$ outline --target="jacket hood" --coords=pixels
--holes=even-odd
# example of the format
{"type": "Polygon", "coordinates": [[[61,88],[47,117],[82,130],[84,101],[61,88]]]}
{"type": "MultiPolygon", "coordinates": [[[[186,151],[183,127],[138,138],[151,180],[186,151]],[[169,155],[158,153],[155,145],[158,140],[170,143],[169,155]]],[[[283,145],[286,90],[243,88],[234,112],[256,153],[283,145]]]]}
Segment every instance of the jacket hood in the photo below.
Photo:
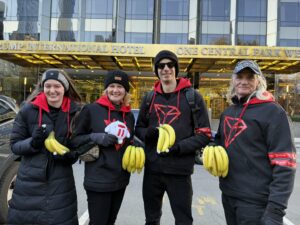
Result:
{"type": "Polygon", "coordinates": [[[271,102],[275,102],[274,96],[270,93],[270,92],[266,91],[262,94],[267,98],[262,100],[257,98],[257,97],[253,95],[252,98],[251,96],[249,102],[248,100],[249,96],[244,97],[240,99],[237,98],[237,96],[235,96],[232,98],[232,102],[235,104],[251,105],[260,104],[271,102]]]}
{"type": "MultiPolygon", "coordinates": [[[[35,99],[31,102],[31,104],[36,106],[47,112],[49,112],[49,108],[46,96],[43,91],[41,93],[37,95],[35,99]]],[[[61,107],[61,110],[64,112],[69,112],[70,110],[70,99],[64,95],[63,100],[61,107]]]]}
{"type": "Polygon", "coordinates": [[[275,102],[274,97],[270,92],[265,91],[263,94],[266,98],[267,97],[265,100],[261,100],[256,97],[250,99],[248,104],[251,105],[257,104],[261,104],[269,102],[275,102]]]}
{"type": "MultiPolygon", "coordinates": [[[[108,107],[109,110],[116,110],[115,106],[112,103],[105,94],[104,96],[101,96],[97,101],[96,99],[96,103],[100,104],[100,105],[108,107]]],[[[131,108],[130,106],[126,106],[122,105],[119,111],[126,112],[130,112],[131,108]]]]}
{"type": "Polygon", "coordinates": [[[232,102],[235,104],[243,104],[243,108],[239,116],[239,121],[241,120],[245,112],[249,105],[264,104],[262,103],[274,102],[274,98],[272,94],[269,92],[266,91],[262,94],[267,97],[265,98],[267,99],[261,100],[259,99],[253,95],[253,97],[250,96],[250,100],[248,102],[249,96],[239,99],[235,95],[232,99],[232,102]]]}
{"type": "MultiPolygon", "coordinates": [[[[177,80],[177,84],[176,88],[174,92],[177,92],[185,88],[191,87],[191,84],[189,79],[185,78],[178,78],[180,79],[175,79],[177,80]]],[[[154,87],[154,91],[159,93],[163,93],[163,92],[160,80],[159,80],[155,82],[154,87]]]]}
{"type": "MultiPolygon", "coordinates": [[[[49,113],[50,112],[46,96],[43,91],[40,94],[36,96],[36,98],[30,103],[33,105],[37,106],[39,110],[39,116],[38,121],[39,127],[42,126],[42,118],[43,114],[42,112],[43,110],[49,113]]],[[[65,96],[64,95],[63,100],[61,107],[61,111],[67,113],[67,125],[68,127],[67,136],[71,135],[70,134],[70,111],[71,101],[71,99],[65,96]]]]}

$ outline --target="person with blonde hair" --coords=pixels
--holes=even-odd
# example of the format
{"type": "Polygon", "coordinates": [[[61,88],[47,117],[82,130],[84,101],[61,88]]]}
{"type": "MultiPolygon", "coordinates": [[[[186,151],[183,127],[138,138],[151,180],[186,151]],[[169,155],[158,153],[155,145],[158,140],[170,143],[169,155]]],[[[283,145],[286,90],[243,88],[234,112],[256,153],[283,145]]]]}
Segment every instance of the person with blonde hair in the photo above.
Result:
{"type": "Polygon", "coordinates": [[[114,70],[108,71],[105,77],[104,84],[105,89],[102,96],[93,103],[86,105],[75,120],[74,138],[72,138],[73,145],[79,148],[87,145],[94,144],[98,146],[100,152],[99,157],[94,161],[85,163],[84,187],[87,194],[88,208],[90,220],[89,225],[111,225],[115,223],[123,198],[126,188],[129,183],[130,173],[122,168],[122,158],[127,147],[133,143],[134,129],[135,120],[130,108],[129,81],[128,75],[124,72],[120,70],[114,70]],[[106,131],[108,126],[112,127],[115,122],[120,129],[118,133],[130,134],[118,142],[117,136],[106,131]]]}
{"type": "Polygon", "coordinates": [[[21,161],[16,180],[14,191],[9,206],[7,224],[66,225],[74,225],[78,224],[77,210],[77,198],[74,178],[73,174],[72,165],[78,158],[77,153],[72,150],[62,156],[54,154],[46,149],[44,142],[51,131],[55,131],[55,139],[64,146],[69,147],[69,140],[71,135],[70,128],[71,121],[75,114],[80,108],[81,97],[74,87],[68,75],[65,71],[57,69],[48,69],[42,75],[41,81],[22,107],[15,119],[11,135],[11,149],[14,154],[21,156],[21,161]]]}
{"type": "Polygon", "coordinates": [[[283,225],[283,218],[288,201],[293,189],[296,165],[296,155],[289,120],[286,113],[280,105],[274,101],[273,95],[266,90],[266,80],[256,62],[251,60],[243,60],[238,62],[233,71],[231,83],[228,94],[228,99],[231,104],[221,115],[218,131],[215,137],[215,143],[224,147],[229,157],[229,171],[227,177],[220,177],[219,181],[222,194],[222,201],[226,219],[227,225],[283,225]]]}

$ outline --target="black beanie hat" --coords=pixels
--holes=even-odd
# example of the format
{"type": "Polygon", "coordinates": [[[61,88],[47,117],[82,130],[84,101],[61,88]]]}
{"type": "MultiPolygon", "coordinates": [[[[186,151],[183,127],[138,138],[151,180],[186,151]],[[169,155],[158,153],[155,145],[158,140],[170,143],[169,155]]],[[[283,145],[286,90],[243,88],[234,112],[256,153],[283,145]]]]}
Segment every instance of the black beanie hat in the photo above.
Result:
{"type": "Polygon", "coordinates": [[[175,74],[177,78],[179,71],[179,65],[177,55],[172,52],[168,50],[163,50],[159,52],[155,57],[154,62],[155,69],[155,73],[158,77],[158,64],[161,60],[166,58],[171,60],[176,63],[175,66],[175,74]]]}
{"type": "Polygon", "coordinates": [[[104,81],[105,89],[112,83],[116,83],[120,84],[125,88],[126,92],[129,92],[129,87],[130,89],[129,83],[128,74],[120,70],[114,70],[112,71],[108,71],[107,73],[104,81]]]}

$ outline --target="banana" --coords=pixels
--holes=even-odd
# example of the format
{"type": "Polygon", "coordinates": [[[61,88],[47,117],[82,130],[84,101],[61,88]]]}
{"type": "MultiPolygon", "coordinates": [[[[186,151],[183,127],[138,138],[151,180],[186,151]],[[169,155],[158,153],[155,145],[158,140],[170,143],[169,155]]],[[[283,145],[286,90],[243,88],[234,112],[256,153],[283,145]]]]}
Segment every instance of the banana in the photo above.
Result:
{"type": "Polygon", "coordinates": [[[140,173],[144,167],[145,161],[145,153],[143,148],[141,147],[139,147],[139,149],[141,157],[140,162],[137,169],[138,173],[140,173]]]}
{"type": "Polygon", "coordinates": [[[136,147],[134,146],[131,147],[130,156],[129,167],[131,168],[130,173],[134,173],[136,169],[136,147]]]}
{"type": "Polygon", "coordinates": [[[228,174],[229,167],[227,167],[222,173],[221,175],[224,179],[228,174]]]}
{"type": "Polygon", "coordinates": [[[221,176],[223,171],[224,171],[224,165],[223,160],[221,155],[221,151],[220,153],[218,146],[214,146],[214,152],[215,162],[217,174],[217,176],[221,176]]]}
{"type": "Polygon", "coordinates": [[[47,149],[48,150],[53,153],[55,153],[55,152],[60,155],[64,155],[65,153],[70,151],[67,147],[61,144],[55,139],[55,134],[52,130],[47,138],[44,142],[47,149]],[[48,141],[46,141],[47,140],[48,138],[48,141]]]}
{"type": "Polygon", "coordinates": [[[165,137],[162,149],[162,152],[168,152],[169,148],[170,140],[169,133],[162,127],[159,128],[162,129],[164,133],[164,139],[165,137]]]}
{"type": "Polygon", "coordinates": [[[160,128],[158,128],[159,131],[159,135],[157,145],[157,151],[158,153],[162,152],[163,147],[165,139],[165,134],[166,134],[164,129],[160,128]]]}
{"type": "Polygon", "coordinates": [[[131,145],[127,146],[127,147],[123,155],[122,162],[122,167],[125,171],[126,170],[129,163],[131,148],[132,146],[131,145]]]}
{"type": "Polygon", "coordinates": [[[136,155],[135,168],[138,169],[139,169],[139,166],[141,162],[141,152],[139,147],[136,147],[135,153],[136,155]]]}
{"type": "Polygon", "coordinates": [[[203,155],[202,153],[203,160],[203,164],[204,168],[208,170],[209,166],[208,168],[208,155],[209,153],[208,152],[209,146],[206,146],[203,150],[203,155]]]}
{"type": "Polygon", "coordinates": [[[51,144],[50,143],[50,138],[47,138],[44,142],[44,144],[47,150],[50,152],[54,153],[55,152],[52,148],[51,144]]]}
{"type": "Polygon", "coordinates": [[[176,135],[174,130],[172,126],[168,124],[163,124],[162,127],[166,130],[169,135],[169,144],[168,148],[172,147],[174,144],[176,139],[176,135]]]}
{"type": "Polygon", "coordinates": [[[209,170],[211,170],[213,166],[213,153],[212,146],[208,146],[205,148],[206,154],[205,160],[206,168],[209,170]]]}
{"type": "Polygon", "coordinates": [[[214,145],[213,147],[212,145],[210,150],[211,152],[212,157],[211,155],[211,163],[212,167],[211,170],[211,174],[215,176],[218,176],[218,169],[216,156],[215,151],[214,145]]]}
{"type": "Polygon", "coordinates": [[[204,162],[203,162],[205,166],[205,167],[208,171],[210,173],[215,176],[217,176],[214,174],[217,174],[215,158],[214,153],[214,147],[212,146],[208,146],[206,147],[205,147],[204,151],[205,151],[204,155],[205,159],[204,157],[204,162]]]}
{"type": "Polygon", "coordinates": [[[223,177],[223,178],[227,176],[229,167],[229,160],[226,150],[221,146],[217,146],[223,161],[223,168],[221,176],[223,177]]]}
{"type": "Polygon", "coordinates": [[[145,161],[145,153],[143,148],[142,147],[138,147],[140,154],[140,161],[137,167],[137,168],[142,169],[144,167],[145,161]]]}

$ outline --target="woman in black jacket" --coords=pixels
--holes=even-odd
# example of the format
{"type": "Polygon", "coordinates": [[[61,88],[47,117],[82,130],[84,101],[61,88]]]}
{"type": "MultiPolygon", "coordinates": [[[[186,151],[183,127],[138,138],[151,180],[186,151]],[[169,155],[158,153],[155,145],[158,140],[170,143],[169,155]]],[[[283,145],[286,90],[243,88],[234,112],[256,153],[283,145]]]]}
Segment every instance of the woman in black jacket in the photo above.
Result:
{"type": "Polygon", "coordinates": [[[45,147],[44,142],[51,131],[54,131],[56,140],[67,147],[70,134],[70,122],[76,112],[80,109],[78,104],[81,100],[70,79],[64,71],[56,69],[49,69],[43,73],[41,82],[32,94],[28,97],[27,101],[18,114],[15,120],[11,136],[11,148],[14,154],[21,156],[21,161],[12,198],[9,204],[9,208],[7,224],[23,224],[58,225],[74,225],[78,224],[77,210],[77,199],[72,167],[72,165],[77,159],[76,153],[72,151],[61,156],[49,152],[45,147]]]}
{"type": "Polygon", "coordinates": [[[75,138],[72,139],[72,143],[76,146],[83,146],[87,143],[89,144],[93,143],[97,144],[100,150],[100,157],[95,161],[85,163],[85,168],[84,187],[87,193],[88,207],[90,219],[90,225],[114,225],[122,202],[126,187],[129,183],[130,173],[122,169],[122,158],[126,147],[132,143],[134,131],[134,118],[129,105],[129,83],[127,74],[119,70],[107,72],[104,83],[105,87],[104,94],[95,102],[84,107],[75,122],[75,138]],[[123,128],[119,131],[131,134],[118,142],[117,136],[105,132],[105,129],[109,124],[111,128],[113,123],[122,123],[123,128]]]}

